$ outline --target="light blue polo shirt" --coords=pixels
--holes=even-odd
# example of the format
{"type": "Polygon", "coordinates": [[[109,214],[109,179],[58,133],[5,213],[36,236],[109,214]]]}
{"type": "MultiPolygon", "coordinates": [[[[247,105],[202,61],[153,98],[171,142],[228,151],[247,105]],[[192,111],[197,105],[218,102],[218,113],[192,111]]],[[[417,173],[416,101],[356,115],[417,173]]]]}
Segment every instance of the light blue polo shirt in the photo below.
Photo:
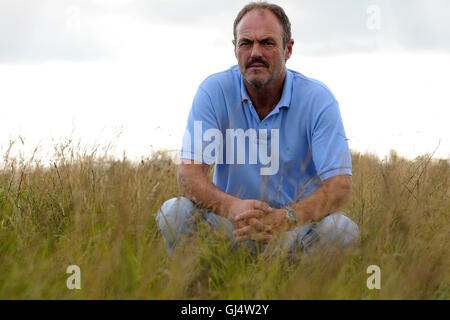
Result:
{"type": "Polygon", "coordinates": [[[306,77],[298,72],[287,69],[286,76],[280,101],[271,113],[261,121],[248,95],[240,72],[236,64],[228,70],[211,75],[201,83],[195,96],[188,118],[186,130],[181,151],[181,158],[194,160],[209,164],[216,163],[213,181],[217,187],[227,193],[242,199],[256,199],[265,201],[271,206],[277,208],[296,202],[314,192],[323,181],[337,175],[351,175],[351,158],[337,100],[328,88],[320,82],[306,77]]]}

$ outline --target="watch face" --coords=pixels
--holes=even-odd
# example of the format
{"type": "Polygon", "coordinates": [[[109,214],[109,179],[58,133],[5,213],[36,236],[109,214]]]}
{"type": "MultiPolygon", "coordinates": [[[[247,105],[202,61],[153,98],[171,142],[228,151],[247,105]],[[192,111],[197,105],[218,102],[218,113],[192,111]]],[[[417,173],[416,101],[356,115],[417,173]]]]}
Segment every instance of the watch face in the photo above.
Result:
{"type": "Polygon", "coordinates": [[[297,221],[296,212],[291,208],[286,208],[286,216],[290,223],[295,223],[296,225],[297,221]]]}
{"type": "Polygon", "coordinates": [[[294,217],[292,212],[290,212],[289,215],[289,217],[291,221],[295,221],[295,217],[294,217]]]}

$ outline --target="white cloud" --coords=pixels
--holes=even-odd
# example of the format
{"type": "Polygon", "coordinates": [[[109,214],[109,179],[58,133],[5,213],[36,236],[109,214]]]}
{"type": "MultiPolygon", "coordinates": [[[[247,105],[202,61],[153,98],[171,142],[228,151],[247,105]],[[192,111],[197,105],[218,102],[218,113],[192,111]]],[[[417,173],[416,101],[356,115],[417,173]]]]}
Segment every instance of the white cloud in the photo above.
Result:
{"type": "MultiPolygon", "coordinates": [[[[162,25],[176,27],[195,27],[207,30],[214,27],[217,31],[213,37],[218,45],[228,43],[232,36],[232,23],[237,13],[248,1],[236,0],[224,2],[201,0],[154,0],[150,1],[138,0],[32,0],[3,0],[0,4],[0,61],[13,62],[28,61],[35,62],[59,59],[72,61],[115,58],[121,44],[114,38],[117,33],[123,34],[128,20],[147,25],[162,25]]],[[[402,49],[413,50],[436,50],[450,52],[450,22],[447,18],[447,14],[450,10],[450,2],[443,0],[436,0],[431,2],[398,0],[394,2],[385,0],[369,1],[332,0],[316,1],[311,0],[295,1],[274,1],[282,5],[290,18],[298,52],[307,55],[332,55],[356,52],[370,52],[402,49]],[[368,5],[380,7],[380,30],[367,29],[368,5]]],[[[197,33],[190,36],[197,37],[197,33]]]]}
{"type": "Polygon", "coordinates": [[[411,53],[405,51],[396,53],[343,55],[334,57],[313,57],[297,55],[291,58],[290,67],[303,73],[308,76],[319,79],[328,85],[338,99],[350,146],[356,150],[373,152],[381,156],[388,154],[390,149],[395,149],[402,155],[412,158],[426,152],[432,153],[437,147],[436,156],[444,158],[450,158],[450,130],[447,123],[450,116],[450,97],[445,93],[447,85],[450,81],[450,56],[445,54],[411,53]]]}

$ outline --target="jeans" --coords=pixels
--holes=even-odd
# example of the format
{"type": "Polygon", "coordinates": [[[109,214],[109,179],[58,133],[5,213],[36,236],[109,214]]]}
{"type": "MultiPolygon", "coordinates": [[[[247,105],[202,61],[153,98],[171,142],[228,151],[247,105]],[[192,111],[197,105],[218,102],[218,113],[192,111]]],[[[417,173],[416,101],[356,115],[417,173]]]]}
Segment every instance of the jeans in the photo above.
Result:
{"type": "MultiPolygon", "coordinates": [[[[283,250],[292,253],[298,250],[307,255],[311,248],[326,247],[334,249],[339,248],[345,248],[350,245],[358,242],[359,234],[358,225],[342,213],[332,213],[324,218],[320,221],[297,227],[281,234],[274,251],[283,250]]],[[[184,197],[179,197],[170,199],[164,202],[157,214],[156,219],[158,227],[163,237],[166,247],[168,253],[171,253],[176,245],[182,238],[193,234],[200,221],[204,222],[214,230],[223,232],[233,243],[235,238],[233,234],[234,228],[230,220],[211,212],[199,209],[192,201],[184,197]]],[[[257,247],[255,241],[248,241],[245,243],[253,252],[257,247]]]]}

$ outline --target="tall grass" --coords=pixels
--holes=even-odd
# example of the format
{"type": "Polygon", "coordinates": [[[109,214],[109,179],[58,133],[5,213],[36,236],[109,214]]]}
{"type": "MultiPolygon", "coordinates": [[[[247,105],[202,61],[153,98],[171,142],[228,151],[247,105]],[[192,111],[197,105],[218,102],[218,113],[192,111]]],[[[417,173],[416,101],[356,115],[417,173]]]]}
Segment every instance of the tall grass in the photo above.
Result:
{"type": "Polygon", "coordinates": [[[5,299],[449,299],[449,231],[450,193],[449,188],[450,164],[448,160],[434,160],[428,154],[409,162],[393,153],[383,161],[373,156],[352,152],[353,166],[353,197],[344,212],[360,226],[361,243],[357,253],[337,256],[317,255],[310,259],[294,262],[282,256],[272,258],[262,255],[252,255],[244,249],[229,251],[227,241],[202,229],[196,238],[177,248],[171,257],[166,256],[164,245],[156,226],[155,214],[165,200],[179,195],[176,179],[176,166],[165,153],[156,153],[138,162],[113,158],[96,150],[88,152],[69,142],[55,147],[55,156],[45,165],[37,158],[12,158],[6,152],[0,172],[0,298],[5,299]],[[73,263],[81,268],[81,290],[68,290],[66,268],[73,263]],[[368,265],[378,265],[381,269],[381,290],[369,290],[366,285],[368,265]]]}

